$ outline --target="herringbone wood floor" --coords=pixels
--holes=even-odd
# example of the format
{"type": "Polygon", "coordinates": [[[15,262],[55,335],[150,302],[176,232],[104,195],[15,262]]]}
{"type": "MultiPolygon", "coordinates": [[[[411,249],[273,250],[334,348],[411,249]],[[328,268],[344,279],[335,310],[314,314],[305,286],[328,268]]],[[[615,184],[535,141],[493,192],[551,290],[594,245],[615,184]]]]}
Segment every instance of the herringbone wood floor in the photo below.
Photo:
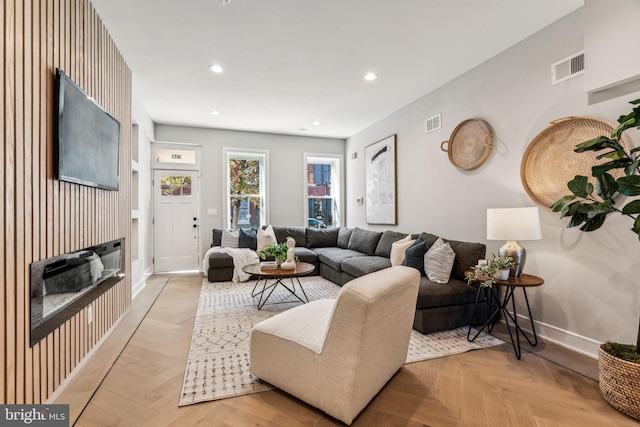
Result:
{"type": "MultiPolygon", "coordinates": [[[[145,288],[135,300],[131,310],[97,351],[57,394],[53,403],[71,404],[71,418],[76,426],[243,426],[332,426],[340,423],[298,400],[277,390],[178,408],[178,403],[200,289],[201,277],[157,275],[149,279],[145,288]]],[[[638,426],[635,421],[615,411],[600,396],[597,382],[525,350],[521,361],[516,359],[508,343],[494,348],[474,351],[459,355],[405,365],[353,423],[358,426],[638,426]]],[[[596,362],[573,357],[565,351],[565,360],[578,360],[583,365],[596,362]]]]}

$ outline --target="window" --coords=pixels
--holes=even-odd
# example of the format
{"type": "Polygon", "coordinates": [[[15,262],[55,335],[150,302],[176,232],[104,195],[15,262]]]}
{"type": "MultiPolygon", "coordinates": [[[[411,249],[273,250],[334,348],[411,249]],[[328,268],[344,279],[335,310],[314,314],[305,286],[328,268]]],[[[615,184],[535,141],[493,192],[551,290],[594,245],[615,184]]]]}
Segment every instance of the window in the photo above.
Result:
{"type": "Polygon", "coordinates": [[[340,226],[341,222],[340,211],[341,201],[340,197],[341,191],[341,156],[325,156],[305,155],[306,171],[307,181],[305,198],[306,202],[305,210],[306,216],[306,225],[310,227],[321,228],[340,226]]]}
{"type": "Polygon", "coordinates": [[[226,155],[226,205],[226,221],[227,227],[232,229],[243,228],[259,227],[266,223],[266,160],[267,152],[229,151],[225,149],[226,155]]]}
{"type": "Polygon", "coordinates": [[[183,176],[161,175],[161,186],[160,193],[162,197],[167,196],[183,196],[190,197],[192,196],[191,187],[191,176],[183,176]]]}

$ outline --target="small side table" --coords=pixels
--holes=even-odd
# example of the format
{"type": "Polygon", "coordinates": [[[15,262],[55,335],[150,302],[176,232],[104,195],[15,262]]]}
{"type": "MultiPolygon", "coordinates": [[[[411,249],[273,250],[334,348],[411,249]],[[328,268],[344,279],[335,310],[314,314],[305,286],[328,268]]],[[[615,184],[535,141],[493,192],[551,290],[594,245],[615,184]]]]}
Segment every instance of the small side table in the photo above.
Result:
{"type": "MultiPolygon", "coordinates": [[[[490,333],[501,312],[504,317],[515,354],[519,360],[521,357],[520,334],[522,334],[531,346],[536,346],[538,342],[534,324],[526,291],[527,287],[536,287],[541,285],[545,282],[542,278],[527,274],[522,274],[518,277],[510,277],[506,280],[496,280],[497,285],[504,286],[506,290],[501,302],[494,292],[491,292],[492,298],[497,302],[497,307],[491,314],[486,322],[480,327],[475,335],[471,338],[471,326],[470,324],[467,339],[473,342],[485,328],[490,333]],[[518,323],[514,293],[516,288],[521,288],[525,299],[533,337],[528,336],[518,323]],[[508,311],[508,306],[510,300],[511,302],[513,314],[508,311]],[[510,320],[513,322],[515,333],[515,340],[511,327],[510,320]]],[[[477,293],[472,319],[472,323],[475,318],[479,296],[483,289],[479,287],[477,293]]]]}

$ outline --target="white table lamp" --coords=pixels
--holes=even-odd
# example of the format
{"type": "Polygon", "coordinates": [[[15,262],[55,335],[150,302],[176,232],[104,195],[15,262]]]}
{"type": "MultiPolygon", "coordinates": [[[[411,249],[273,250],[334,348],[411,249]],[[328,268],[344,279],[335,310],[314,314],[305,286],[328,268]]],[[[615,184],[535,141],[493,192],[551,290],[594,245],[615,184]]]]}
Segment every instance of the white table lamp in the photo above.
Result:
{"type": "Polygon", "coordinates": [[[541,230],[538,209],[537,207],[526,207],[522,208],[503,208],[487,209],[487,240],[506,240],[507,242],[498,250],[498,255],[502,257],[510,256],[518,265],[512,269],[510,275],[514,277],[519,277],[523,270],[526,258],[526,251],[518,242],[518,240],[541,240],[541,230]]]}

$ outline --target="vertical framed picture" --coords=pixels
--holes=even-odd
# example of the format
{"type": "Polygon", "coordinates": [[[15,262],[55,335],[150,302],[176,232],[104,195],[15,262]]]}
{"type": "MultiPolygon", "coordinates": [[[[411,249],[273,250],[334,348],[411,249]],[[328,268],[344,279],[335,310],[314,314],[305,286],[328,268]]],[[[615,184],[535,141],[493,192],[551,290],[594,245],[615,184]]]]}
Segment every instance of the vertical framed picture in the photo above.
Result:
{"type": "Polygon", "coordinates": [[[365,211],[365,219],[368,224],[382,224],[397,225],[396,180],[396,136],[395,134],[365,147],[365,172],[366,176],[365,211]]]}

